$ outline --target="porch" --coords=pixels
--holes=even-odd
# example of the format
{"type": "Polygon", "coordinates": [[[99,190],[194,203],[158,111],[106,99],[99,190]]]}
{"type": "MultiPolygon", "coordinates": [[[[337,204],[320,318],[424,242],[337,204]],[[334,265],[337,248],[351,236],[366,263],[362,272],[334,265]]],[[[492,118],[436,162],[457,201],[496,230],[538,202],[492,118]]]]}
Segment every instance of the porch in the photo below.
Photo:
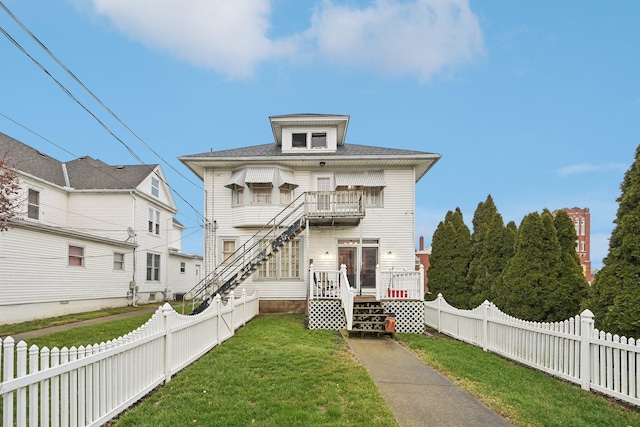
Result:
{"type": "Polygon", "coordinates": [[[420,333],[424,332],[424,323],[420,321],[424,316],[424,270],[422,265],[418,271],[396,271],[392,268],[387,270],[377,265],[375,272],[375,288],[372,293],[364,294],[362,288],[357,289],[350,284],[347,266],[343,264],[339,270],[316,270],[312,264],[309,273],[308,306],[308,329],[329,329],[333,330],[344,329],[348,331],[367,331],[376,332],[381,331],[381,324],[386,317],[392,314],[395,318],[395,332],[420,333]],[[370,317],[363,316],[367,312],[371,313],[370,317]]]}

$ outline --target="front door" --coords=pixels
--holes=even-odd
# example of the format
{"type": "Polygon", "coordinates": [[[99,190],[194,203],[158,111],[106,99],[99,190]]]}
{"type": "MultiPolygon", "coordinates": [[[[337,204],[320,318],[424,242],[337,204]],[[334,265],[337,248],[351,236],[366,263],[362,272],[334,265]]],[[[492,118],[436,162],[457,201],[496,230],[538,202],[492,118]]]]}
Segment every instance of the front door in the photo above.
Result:
{"type": "Polygon", "coordinates": [[[358,267],[359,260],[358,253],[358,246],[345,246],[338,248],[338,267],[344,264],[347,270],[347,276],[350,286],[357,289],[375,289],[376,283],[376,266],[378,262],[378,248],[362,246],[362,262],[359,270],[358,267]],[[358,278],[358,270],[361,271],[358,278]]]}
{"type": "Polygon", "coordinates": [[[376,283],[376,266],[378,263],[378,247],[362,247],[362,263],[361,278],[360,282],[363,289],[375,289],[376,283]]]}
{"type": "Polygon", "coordinates": [[[338,259],[339,263],[338,268],[344,264],[346,267],[346,272],[350,287],[357,288],[356,277],[357,267],[356,263],[357,257],[357,247],[352,246],[350,247],[339,247],[339,254],[338,259]]]}

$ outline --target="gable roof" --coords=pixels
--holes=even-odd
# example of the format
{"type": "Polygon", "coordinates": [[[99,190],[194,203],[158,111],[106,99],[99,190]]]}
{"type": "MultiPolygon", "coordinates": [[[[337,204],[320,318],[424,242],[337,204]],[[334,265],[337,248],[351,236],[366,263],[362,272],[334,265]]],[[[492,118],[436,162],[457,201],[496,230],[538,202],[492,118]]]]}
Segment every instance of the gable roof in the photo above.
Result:
{"type": "Polygon", "coordinates": [[[81,190],[100,189],[125,189],[129,190],[137,188],[155,169],[159,165],[137,165],[111,166],[99,160],[86,156],[64,163],[45,154],[5,134],[0,132],[0,157],[7,155],[14,168],[18,170],[58,186],[81,190]]]}

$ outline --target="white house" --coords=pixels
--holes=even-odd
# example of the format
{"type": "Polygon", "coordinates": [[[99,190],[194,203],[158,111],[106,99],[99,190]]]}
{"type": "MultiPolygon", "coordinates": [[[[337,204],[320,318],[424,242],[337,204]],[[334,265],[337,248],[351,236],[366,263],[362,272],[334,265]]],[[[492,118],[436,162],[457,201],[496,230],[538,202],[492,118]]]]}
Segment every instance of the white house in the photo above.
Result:
{"type": "Polygon", "coordinates": [[[174,219],[177,209],[161,168],[157,165],[124,165],[112,166],[87,156],[67,162],[61,162],[0,132],[0,158],[6,155],[10,165],[18,172],[21,189],[19,218],[12,220],[10,229],[0,234],[0,324],[137,303],[170,299],[173,294],[187,291],[201,279],[202,256],[181,254],[181,232],[184,227],[174,219]]]}
{"type": "Polygon", "coordinates": [[[259,289],[261,311],[302,311],[308,308],[307,301],[323,296],[316,293],[319,282],[335,281],[342,264],[351,290],[359,296],[367,295],[378,300],[399,297],[423,300],[422,288],[396,292],[393,288],[399,273],[415,275],[415,185],[439,159],[441,155],[425,152],[346,143],[349,115],[297,114],[269,117],[274,143],[184,156],[179,159],[205,182],[205,215],[209,222],[205,239],[205,267],[213,290],[228,283],[232,287],[242,284],[248,291],[259,289]]]}

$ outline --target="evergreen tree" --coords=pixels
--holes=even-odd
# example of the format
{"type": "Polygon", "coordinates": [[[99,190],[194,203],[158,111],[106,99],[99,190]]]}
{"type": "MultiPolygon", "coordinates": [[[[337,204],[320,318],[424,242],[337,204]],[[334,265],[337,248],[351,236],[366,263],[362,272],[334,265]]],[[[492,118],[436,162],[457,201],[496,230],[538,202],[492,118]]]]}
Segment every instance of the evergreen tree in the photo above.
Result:
{"type": "Polygon", "coordinates": [[[515,242],[517,230],[514,222],[511,222],[505,228],[501,215],[496,213],[486,229],[482,251],[479,257],[474,258],[470,267],[470,277],[472,268],[475,279],[471,287],[472,295],[470,302],[470,307],[476,307],[486,300],[495,301],[494,289],[507,263],[513,256],[515,252],[515,242]]]}
{"type": "Polygon", "coordinates": [[[585,306],[595,314],[596,327],[609,332],[630,337],[640,338],[640,316],[639,312],[640,302],[640,145],[636,150],[634,162],[625,174],[621,187],[621,194],[616,201],[620,204],[614,222],[615,226],[609,242],[609,251],[607,256],[604,260],[604,266],[596,275],[585,306]]]}
{"type": "Polygon", "coordinates": [[[468,308],[470,295],[470,291],[465,280],[467,273],[471,249],[469,228],[464,224],[462,213],[458,207],[454,212],[449,211],[446,215],[444,221],[440,223],[434,233],[432,240],[432,254],[430,260],[431,264],[428,273],[430,294],[428,299],[433,299],[441,292],[449,304],[458,308],[468,308]]]}
{"type": "MultiPolygon", "coordinates": [[[[485,202],[480,202],[477,207],[472,220],[473,230],[471,237],[471,256],[468,273],[466,278],[468,286],[472,293],[470,303],[472,307],[476,305],[476,301],[480,298],[478,295],[482,291],[476,288],[478,279],[486,274],[484,263],[482,257],[485,243],[489,243],[487,233],[493,219],[498,213],[491,195],[488,195],[485,202]]],[[[479,301],[481,304],[484,300],[479,301]]]]}
{"type": "Polygon", "coordinates": [[[549,318],[546,306],[551,290],[558,286],[554,273],[557,269],[548,267],[558,265],[560,261],[560,247],[552,223],[551,227],[538,213],[534,212],[524,217],[518,231],[516,253],[507,264],[501,278],[496,287],[495,303],[503,312],[525,320],[543,321],[558,320],[549,318]]]}

